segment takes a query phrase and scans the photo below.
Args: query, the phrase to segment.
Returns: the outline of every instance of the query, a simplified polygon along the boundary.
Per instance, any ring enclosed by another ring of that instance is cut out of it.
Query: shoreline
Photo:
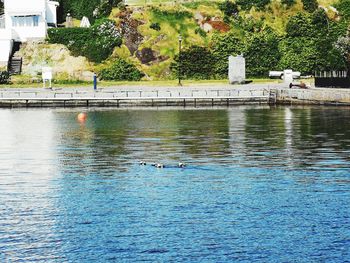
[[[316,88],[314,87],[309,89],[289,88],[284,84],[268,83],[270,84],[252,84],[240,85],[218,84],[207,83],[209,84],[178,86],[129,86],[125,85],[99,88],[95,90],[91,87],[81,87],[59,88],[46,89],[42,88],[4,88],[0,89],[0,108],[6,108],[29,107],[121,107],[144,106],[154,107],[159,106],[202,107],[200,106],[220,106],[227,107],[232,105],[255,104],[277,105],[282,104],[327,105],[350,105],[350,89],[322,88]]]

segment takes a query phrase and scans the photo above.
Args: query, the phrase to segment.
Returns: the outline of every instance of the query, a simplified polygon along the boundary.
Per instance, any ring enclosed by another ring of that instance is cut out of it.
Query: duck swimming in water
[[[146,164],[146,162],[142,161],[141,162],[140,160],[139,165],[141,165],[145,166]]]
[[[166,166],[162,165],[164,164],[159,163],[155,164],[155,167],[158,168],[163,168]]]
[[[186,165],[184,163],[180,162],[179,164],[178,162],[178,167],[180,168],[184,168]]]

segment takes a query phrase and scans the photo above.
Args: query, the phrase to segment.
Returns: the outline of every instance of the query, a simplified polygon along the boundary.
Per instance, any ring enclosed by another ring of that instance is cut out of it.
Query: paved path
[[[94,91],[92,87],[66,88],[55,88],[51,89],[35,88],[6,88],[0,89],[0,106],[4,107],[27,106],[41,106],[45,107],[56,106],[112,106],[131,105],[136,104],[144,106],[177,106],[181,105],[185,106],[214,105],[230,105],[236,103],[259,103],[318,104],[339,104],[350,105],[350,89],[327,89],[323,88],[301,89],[297,88],[289,89],[283,84],[257,84],[237,85],[209,84],[207,85],[190,85],[181,87],[177,86],[127,86],[105,87]]]

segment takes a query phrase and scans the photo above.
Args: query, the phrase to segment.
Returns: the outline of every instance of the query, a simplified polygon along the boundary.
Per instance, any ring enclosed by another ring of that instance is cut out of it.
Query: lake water
[[[260,262],[350,262],[350,108],[298,108],[239,107],[227,109],[145,109],[89,109],[86,124],[77,123],[78,109],[0,110],[0,262]],[[171,167],[162,169],[138,165],[139,159],[148,163],[161,162]],[[187,168],[175,168],[178,162],[186,162]]]

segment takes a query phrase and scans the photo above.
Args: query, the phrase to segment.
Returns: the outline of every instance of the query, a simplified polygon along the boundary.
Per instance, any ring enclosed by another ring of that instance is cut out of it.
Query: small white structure
[[[284,84],[287,84],[288,85],[293,82],[293,71],[289,69],[285,70],[283,72],[283,80]]]
[[[42,73],[43,85],[45,89],[46,87],[46,81],[50,82],[49,83],[49,88],[53,87],[52,86],[52,68],[50,67],[43,67],[42,69]]]
[[[81,27],[87,28],[91,26],[91,25],[88,18],[85,16],[84,16],[81,21],[80,26]]]
[[[43,40],[46,36],[48,27],[55,27],[57,24],[57,16],[56,11],[59,4],[58,2],[47,0],[1,0],[4,4],[4,15],[0,16],[0,65],[7,65],[9,58],[9,56],[12,52],[13,42],[25,42],[31,40]]]
[[[241,55],[239,55],[235,57],[233,56],[229,56],[229,83],[232,84],[240,83],[244,83],[246,78],[246,67],[245,58]]]

